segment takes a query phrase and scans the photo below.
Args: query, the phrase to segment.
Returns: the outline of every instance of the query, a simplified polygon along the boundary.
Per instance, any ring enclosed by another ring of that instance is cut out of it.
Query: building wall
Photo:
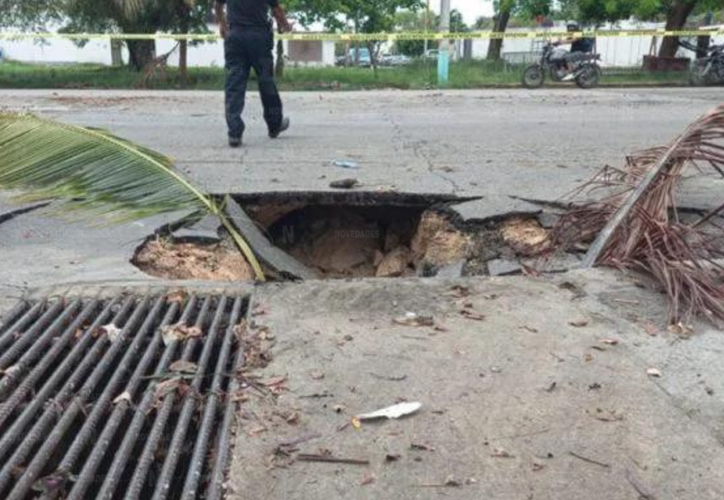
[[[81,47],[70,41],[66,40],[52,39],[41,42],[28,39],[22,40],[0,40],[0,45],[6,58],[23,62],[42,63],[92,63],[108,65],[112,65],[111,46],[110,41],[90,41]],[[188,63],[190,67],[222,67],[224,63],[223,41],[190,44],[188,54]],[[313,52],[318,56],[313,60],[302,61],[304,64],[333,66],[335,61],[334,52],[334,42],[327,41],[319,42],[305,42],[310,46],[317,46]],[[158,56],[167,53],[178,43],[172,40],[157,40],[156,49]],[[177,50],[169,58],[168,64],[172,66],[178,66],[179,55]],[[128,53],[124,48],[123,53],[123,60],[128,62]],[[285,54],[289,54],[289,42],[285,40]],[[294,59],[289,59],[289,63],[295,63]]]

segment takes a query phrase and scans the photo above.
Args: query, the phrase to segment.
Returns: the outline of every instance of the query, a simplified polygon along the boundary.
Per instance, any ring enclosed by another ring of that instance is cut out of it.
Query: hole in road
[[[448,196],[389,193],[272,193],[234,196],[237,201],[273,244],[318,274],[321,279],[385,277],[454,277],[468,275],[498,275],[519,273],[526,260],[534,259],[546,246],[548,233],[539,214],[506,216],[478,223],[463,223],[451,207],[466,200]],[[222,230],[209,223],[203,228],[203,224],[181,230],[170,227],[162,228],[139,247],[132,261],[138,268],[151,275],[168,279],[236,281],[253,280],[253,271]]]

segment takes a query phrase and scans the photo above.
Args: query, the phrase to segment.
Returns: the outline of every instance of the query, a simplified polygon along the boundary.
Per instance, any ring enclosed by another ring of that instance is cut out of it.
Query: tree
[[[641,18],[651,18],[661,14],[666,18],[665,30],[680,30],[684,28],[690,15],[696,11],[719,10],[724,6],[723,0],[640,0],[635,13]],[[674,57],[678,49],[678,37],[665,37],[662,42],[659,52],[659,57]]]
[[[402,32],[437,32],[440,22],[440,16],[435,14],[431,11],[425,9],[421,11],[411,11],[407,10],[396,13],[394,24],[396,30]],[[417,57],[423,55],[426,44],[424,40],[398,40],[395,45],[397,52],[413,57]],[[469,31],[469,27],[465,23],[461,12],[453,8],[450,14],[450,32],[456,33]]]
[[[423,0],[294,0],[290,3],[302,24],[310,24],[314,22],[323,22],[327,30],[361,33],[391,32],[395,26],[395,16],[398,11],[405,9],[415,11],[423,7]],[[371,41],[366,43],[371,55],[372,66],[376,70],[379,51],[382,42],[376,41]]]
[[[540,15],[548,15],[550,12],[552,0],[493,0],[495,14],[493,25],[493,32],[498,33],[505,33],[512,15],[520,16],[528,19],[532,19]],[[502,38],[491,39],[489,44],[487,58],[491,60],[499,60],[501,53],[503,42]]]
[[[207,32],[206,23],[211,7],[211,2],[191,0],[108,0],[101,2],[94,0],[0,0],[0,9],[3,13],[2,25],[29,27],[45,24],[52,21],[62,25],[61,32],[92,32],[153,33],[158,31],[189,32]],[[129,53],[129,65],[136,70],[142,69],[152,62],[155,56],[155,42],[151,40],[126,40]],[[184,72],[186,44],[181,44],[182,48],[181,66]]]
[[[639,19],[666,19],[665,29],[674,31],[684,29],[690,15],[698,11],[718,10],[724,7],[724,1],[720,0],[568,0],[559,0],[558,5],[559,18],[577,19],[582,22],[596,26],[609,22],[613,23],[634,16]],[[659,57],[674,57],[678,49],[678,37],[664,37],[659,52]]]

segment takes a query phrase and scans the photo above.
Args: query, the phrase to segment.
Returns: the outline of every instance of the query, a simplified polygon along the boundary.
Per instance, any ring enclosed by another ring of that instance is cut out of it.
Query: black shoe
[[[290,126],[290,120],[288,117],[284,117],[278,129],[269,132],[269,137],[272,138],[276,138],[283,132],[287,130]]]
[[[240,137],[229,137],[229,146],[233,148],[237,148],[241,146],[242,144],[242,138]]]

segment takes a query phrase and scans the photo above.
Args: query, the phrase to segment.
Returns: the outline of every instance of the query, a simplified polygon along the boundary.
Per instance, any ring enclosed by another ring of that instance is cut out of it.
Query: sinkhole
[[[386,193],[307,193],[270,193],[233,195],[234,199],[277,252],[311,272],[308,276],[320,279],[427,277],[452,278],[463,276],[516,274],[533,264],[546,249],[550,225],[556,214],[546,213],[505,214],[484,220],[463,220],[454,207],[469,200],[446,195]],[[166,279],[225,281],[245,281],[254,279],[253,270],[217,221],[209,218],[190,224],[184,221],[162,227],[137,248],[131,262],[147,274]],[[290,277],[267,265],[265,270],[271,279],[284,280]]]

